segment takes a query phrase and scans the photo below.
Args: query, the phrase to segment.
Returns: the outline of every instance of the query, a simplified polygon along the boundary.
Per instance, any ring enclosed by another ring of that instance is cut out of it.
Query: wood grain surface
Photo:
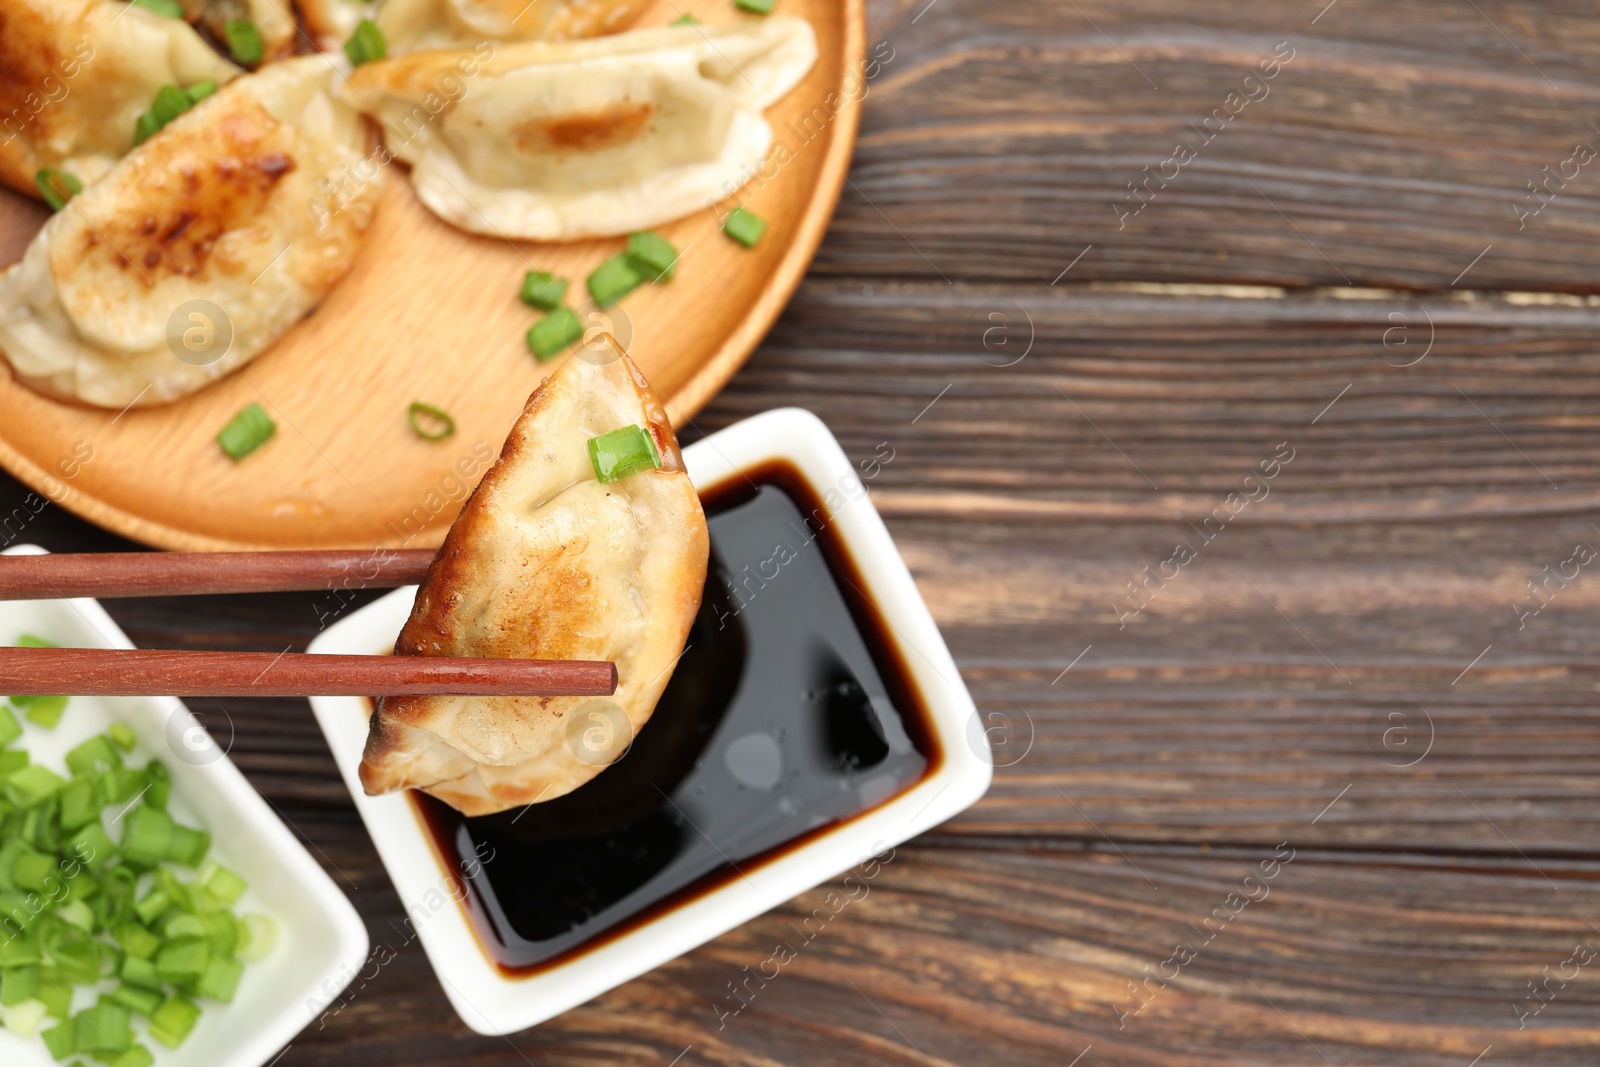
[[[1594,73],[1600,22],[1581,4],[1354,0],[1220,4],[913,0],[872,8],[869,54],[878,58],[854,169],[814,271],[752,361],[686,430],[689,438],[782,403],[817,410],[857,461],[894,450],[869,484],[986,717],[1000,764],[991,794],[969,812],[897,851],[864,898],[839,914],[766,986],[740,984],[824,899],[819,890],[542,1027],[504,1039],[472,1036],[450,1012],[307,711],[300,702],[193,702],[245,772],[310,843],[393,955],[285,1052],[283,1065],[950,1065],[1590,1065],[1600,1058],[1600,959],[1576,962],[1599,949],[1600,580],[1574,550],[1600,547],[1600,297],[1594,274],[1600,171],[1588,166],[1519,231],[1525,185],[1600,136]],[[279,594],[109,604],[136,642],[154,647],[301,649],[340,598]],[[1297,49],[1262,101],[1251,103],[1123,230],[1110,205],[1285,39]],[[8,536],[61,550],[127,547],[50,506]],[[1159,570],[1183,542],[1194,557],[1131,601],[1126,585]]]
[[[817,35],[819,59],[794,88],[766,112],[774,141],[769,157],[737,194],[656,229],[680,251],[671,283],[643,285],[610,308],[596,308],[583,279],[627,244],[625,235],[552,244],[466,234],[435,217],[416,197],[401,167],[377,168],[381,192],[376,218],[349,273],[314,311],[240,372],[173,404],[117,411],[56,402],[0,373],[0,465],[72,511],[143,543],[183,550],[437,547],[466,494],[484,472],[529,395],[556,364],[532,358],[523,336],[541,315],[516,299],[526,271],[544,269],[570,281],[567,300],[585,326],[616,335],[662,395],[675,422],[694,415],[737,369],[767,330],[805,271],[839,196],[862,98],[864,34],[861,0],[790,0],[789,13],[805,17]],[[216,434],[251,403],[262,406],[279,426],[274,439],[241,462],[232,460],[216,445]],[[716,26],[751,18],[722,3],[658,0],[639,15],[639,26],[662,26],[691,9]],[[20,197],[0,190],[0,244],[13,249],[34,229],[40,214]],[[769,224],[756,248],[745,248],[720,233],[721,213],[743,203]],[[450,412],[457,430],[447,441],[424,440],[407,425],[407,409],[418,400]]]

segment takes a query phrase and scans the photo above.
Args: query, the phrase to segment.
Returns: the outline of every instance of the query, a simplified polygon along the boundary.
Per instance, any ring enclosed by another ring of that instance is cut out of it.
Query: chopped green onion
[[[68,702],[67,696],[51,696],[34,695],[30,696],[14,696],[10,698],[13,704],[23,711],[27,719],[46,728],[54,728],[59,722]]]
[[[775,8],[776,0],[734,0],[735,7],[748,12],[759,14],[770,14]]]
[[[0,1006],[8,1007],[16,1005],[35,997],[38,991],[40,982],[40,967],[36,964],[27,966],[7,969],[0,971]]]
[[[79,778],[70,783],[60,794],[59,820],[64,830],[76,830],[99,818],[101,806],[97,801],[94,783],[86,779]]]
[[[71,1014],[73,991],[70,983],[60,980],[58,975],[52,973],[47,981],[42,969],[41,974],[42,985],[37,998],[45,1004],[47,1015],[51,1018],[63,1021],[67,1020]]]
[[[148,782],[148,776],[145,771],[128,768],[117,768],[107,772],[99,778],[107,803],[119,804],[127,802],[144,790]]]
[[[103,1051],[120,1052],[133,1046],[134,1040],[129,1009],[119,1004],[103,1001],[81,1012],[74,1018],[77,1051],[90,1053]]]
[[[167,943],[159,950],[154,962],[158,976],[165,982],[184,983],[194,981],[204,973],[211,960],[211,953],[208,945],[202,940],[195,939]]]
[[[50,648],[59,647],[57,644],[32,634],[24,634],[19,636],[16,643],[16,647],[39,648]]]
[[[151,105],[150,112],[163,127],[193,106],[193,102],[184,90],[175,85],[168,84],[161,87],[156,94]]]
[[[207,80],[196,83],[185,89],[171,84],[162,86],[157,92],[148,111],[141,114],[136,121],[132,144],[136,147],[206,97],[215,93],[218,87],[216,82]]]
[[[195,830],[175,824],[172,839],[165,857],[168,861],[185,867],[198,868],[210,849],[211,835],[204,831]]]
[[[118,975],[126,983],[153,990],[160,990],[161,981],[151,960],[128,955],[124,960]]]
[[[157,888],[152,890],[134,906],[134,911],[138,918],[146,925],[152,924],[174,905],[171,898],[163,889]]]
[[[0,706],[0,747],[7,745],[21,736],[22,728],[9,708]]]
[[[107,1067],[153,1067],[155,1059],[153,1054],[146,1046],[136,1044],[131,1047],[118,1053],[105,1061]]]
[[[236,961],[213,957],[195,985],[195,991],[198,995],[229,1004],[234,997],[243,974],[243,966]]]
[[[165,810],[171,791],[171,779],[168,771],[159,761],[151,760],[143,770],[149,786],[144,795],[144,804],[148,807]]]
[[[120,847],[126,861],[137,866],[153,867],[166,857],[173,841],[175,824],[165,812],[145,805],[140,805],[132,810],[125,819],[125,828]]]
[[[276,431],[276,424],[258,403],[253,402],[237,414],[219,434],[217,440],[223,451],[237,463],[269,440]]]
[[[691,14],[685,13],[669,25],[700,25],[701,21]]]
[[[155,14],[171,18],[180,19],[184,17],[184,8],[175,0],[129,0],[129,6],[142,8]]]
[[[198,916],[174,910],[162,921],[161,936],[168,941],[190,938],[205,938],[208,932],[206,926]]]
[[[742,207],[735,209],[724,218],[721,228],[726,235],[746,247],[754,247],[766,229],[766,222]]]
[[[132,143],[136,147],[160,130],[161,124],[152,113],[146,112],[139,115],[136,121]]]
[[[62,788],[66,783],[60,776],[39,765],[30,765],[14,772],[7,777],[5,784],[7,797],[11,802],[20,806],[31,806],[39,803]]]
[[[126,727],[89,738],[71,748],[64,759],[72,779],[29,761],[26,750],[0,749],[0,916],[7,924],[0,936],[0,1026],[32,1037],[47,1018],[64,1020],[41,1035],[53,1056],[64,1059],[77,1055],[116,1067],[153,1067],[154,1057],[133,1029],[133,1015],[147,1019],[151,1038],[176,1048],[189,1036],[201,1011],[189,997],[233,1002],[247,963],[263,958],[277,941],[276,925],[261,915],[236,916],[231,909],[248,888],[242,877],[206,857],[212,841],[209,832],[179,823],[165,810],[173,783],[158,760],[136,769],[123,766],[123,752],[137,740]],[[73,1015],[74,988],[99,986],[98,1003]],[[109,824],[122,823],[121,843],[114,842],[101,819],[111,804],[126,805]],[[21,729],[9,712],[0,721],[12,741]],[[183,881],[172,864],[198,868],[194,881]],[[21,644],[44,645],[38,638],[22,638]]]
[[[108,734],[117,747],[126,752],[132,751],[136,744],[136,735],[125,723],[112,723],[108,729]]]
[[[163,995],[158,991],[127,984],[121,984],[110,995],[113,1000],[141,1016],[150,1017],[163,1001]]]
[[[87,933],[93,933],[95,922],[95,916],[87,904],[81,900],[74,900],[58,910],[57,915],[65,921]]]
[[[149,961],[159,949],[161,945],[161,939],[149,931],[141,924],[135,921],[121,923],[113,932],[113,936],[122,947],[130,960]]]
[[[642,231],[630,235],[626,253],[632,266],[645,277],[657,282],[671,281],[674,266],[680,254],[672,244],[658,234],[651,231]]]
[[[45,1031],[40,1035],[52,1057],[60,1061],[78,1052],[75,1023],[65,1022],[50,1030]]]
[[[642,471],[659,468],[661,460],[651,435],[640,426],[631,425],[591,438],[588,443],[588,450],[593,468],[600,483],[612,483]]]
[[[65,763],[75,776],[84,776],[122,766],[122,759],[116,748],[105,735],[96,735],[70,750],[65,757]]]
[[[587,286],[597,305],[602,308],[611,306],[643,282],[644,276],[634,265],[626,252],[612,257],[601,264],[587,279]]]
[[[368,62],[383,59],[386,55],[386,40],[378,27],[371,19],[362,19],[351,36],[345,43],[343,49],[352,64],[358,66]]]
[[[583,325],[574,311],[566,307],[560,307],[548,314],[527,331],[526,339],[529,349],[538,360],[545,361],[555,357],[583,336]]]
[[[278,925],[267,916],[254,913],[247,913],[242,918],[243,930],[237,956],[246,962],[256,962],[270,955],[278,940]]]
[[[0,1021],[6,1029],[24,1038],[34,1037],[40,1024],[47,1016],[48,1008],[44,1002],[36,998],[28,998],[14,1005],[0,1006]]]
[[[528,271],[525,275],[524,282],[519,295],[521,301],[530,306],[541,310],[550,311],[560,306],[569,287],[568,280],[544,271]]]
[[[230,906],[236,903],[247,887],[247,883],[235,873],[213,862],[209,862],[201,869],[196,882],[220,903]]]
[[[83,191],[83,186],[77,178],[67,172],[54,168],[43,168],[36,173],[35,183],[41,195],[49,206],[56,211],[62,210],[68,201]]]
[[[265,54],[261,34],[254,22],[245,18],[229,20],[224,27],[224,35],[234,61],[243,66],[250,67],[259,63]]]
[[[456,432],[456,425],[452,417],[445,411],[432,405],[418,401],[412,403],[408,409],[408,422],[415,433],[422,438],[432,441],[442,440],[451,436]]]
[[[178,995],[166,999],[150,1017],[150,1035],[169,1047],[176,1049],[188,1038],[201,1014],[200,1009],[190,1001]]]

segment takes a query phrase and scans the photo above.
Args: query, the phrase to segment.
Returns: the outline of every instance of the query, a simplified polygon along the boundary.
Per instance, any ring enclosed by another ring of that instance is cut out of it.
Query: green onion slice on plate
[[[353,66],[385,58],[387,50],[386,41],[379,27],[371,19],[362,19],[351,36],[344,44],[343,49]]]
[[[722,230],[727,236],[748,248],[753,247],[760,239],[766,228],[766,222],[740,206],[728,214],[723,221]]]
[[[37,172],[35,180],[37,188],[49,206],[56,211],[62,210],[67,202],[83,190],[81,182],[72,175],[56,168],[43,168]]]
[[[224,33],[232,58],[241,65],[249,67],[260,63],[264,55],[264,46],[259,30],[254,22],[246,18],[231,19],[225,24]]]
[[[258,403],[252,403],[237,414],[219,434],[217,440],[223,451],[233,460],[239,461],[264,444],[275,434],[276,424]]]
[[[431,441],[441,440],[449,437],[456,432],[456,424],[452,417],[445,411],[437,407],[417,400],[408,407],[408,421],[412,429],[418,436]]]

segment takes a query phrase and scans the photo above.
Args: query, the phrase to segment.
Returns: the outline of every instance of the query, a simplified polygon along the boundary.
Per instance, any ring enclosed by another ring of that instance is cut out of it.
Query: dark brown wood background
[[[419,948],[399,943],[400,908],[303,702],[196,702],[247,774],[321,854],[396,959],[290,1047],[282,1064],[1072,1064],[1589,1065],[1600,1059],[1600,962],[1567,964],[1581,946],[1600,950],[1600,575],[1592,562],[1520,624],[1527,581],[1600,540],[1600,159],[1559,177],[1577,145],[1600,149],[1600,12],[1594,5],[1518,0],[1259,0],[1254,4],[1091,0],[882,0],[872,12],[877,64],[851,181],[812,274],[765,345],[688,437],[783,403],[815,409],[860,460],[887,442],[895,454],[871,487],[991,726],[1003,766],[983,803],[898,851],[873,886],[745,1009],[719,1029],[715,1004],[823,894],[819,890],[583,1007],[508,1040],[476,1037],[455,1018]],[[110,604],[138,644],[184,648],[299,649],[317,632],[312,596],[280,596]],[[1113,207],[1285,40],[1294,59],[1125,226]],[[1296,858],[1134,1017],[1127,983],[1158,969],[1282,842]],[[1295,458],[1208,545],[1194,528],[1286,441]],[[52,507],[24,537],[60,551],[127,547]],[[1120,629],[1126,584],[1182,542],[1197,555]],[[24,493],[5,481],[0,512]]]

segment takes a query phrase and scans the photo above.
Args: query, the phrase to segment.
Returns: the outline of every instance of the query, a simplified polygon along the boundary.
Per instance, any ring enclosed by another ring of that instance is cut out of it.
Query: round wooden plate
[[[524,271],[539,268],[572,279],[568,302],[581,306],[587,273],[626,245],[623,237],[546,245],[476,237],[444,225],[417,201],[399,164],[389,169],[377,220],[351,273],[314,312],[245,369],[202,392],[170,405],[118,413],[56,402],[19,385],[8,370],[0,376],[0,464],[39,493],[29,507],[48,499],[125,536],[162,548],[189,550],[400,547],[435,547],[494,456],[528,395],[554,366],[530,357],[523,336],[539,314],[516,300]],[[766,333],[799,282],[831,217],[847,170],[863,94],[864,33],[863,0],[783,0],[781,11],[807,18],[816,32],[820,59],[799,86],[766,113],[775,138],[767,163],[739,195],[769,226],[757,247],[747,250],[722,234],[711,209],[657,228],[682,252],[673,282],[640,287],[607,312],[609,326],[667,402],[675,424],[682,426],[730,379]],[[223,455],[214,437],[236,412],[256,401],[279,423],[275,439],[237,464]],[[13,262],[44,219],[42,209],[6,193],[0,204],[0,262]],[[745,18],[726,0],[660,1],[637,24],[660,26],[689,10],[709,25]],[[451,412],[458,431],[441,442],[424,441],[408,427],[407,409],[417,400]]]

